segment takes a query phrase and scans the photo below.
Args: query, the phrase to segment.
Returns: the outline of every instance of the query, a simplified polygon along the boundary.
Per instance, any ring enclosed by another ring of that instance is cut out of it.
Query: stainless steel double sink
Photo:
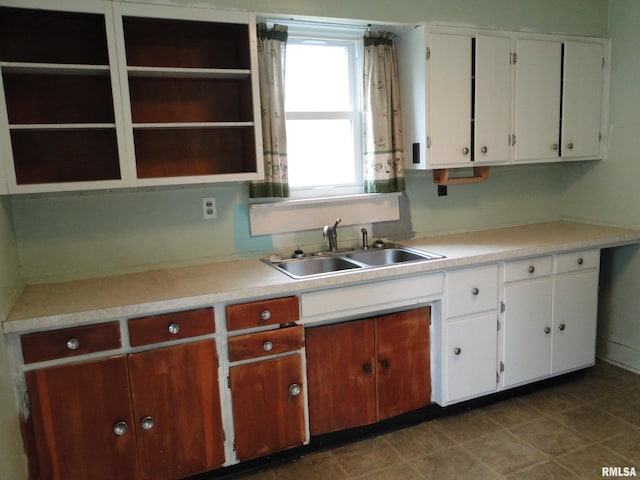
[[[361,250],[350,249],[337,252],[320,252],[300,258],[282,258],[275,255],[261,260],[295,279],[332,275],[357,270],[378,268],[413,262],[422,262],[445,258],[444,256],[395,244],[385,244],[384,247]]]

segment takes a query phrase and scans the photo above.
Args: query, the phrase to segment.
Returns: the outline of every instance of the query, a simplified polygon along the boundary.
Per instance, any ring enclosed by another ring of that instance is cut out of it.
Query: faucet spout
[[[333,252],[337,251],[337,227],[341,220],[342,219],[338,218],[332,228],[326,224],[323,228],[323,237],[329,241],[329,251]]]

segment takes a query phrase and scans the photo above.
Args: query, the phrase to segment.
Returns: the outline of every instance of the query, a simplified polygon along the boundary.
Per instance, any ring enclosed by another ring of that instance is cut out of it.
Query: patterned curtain
[[[388,32],[365,32],[364,37],[364,191],[368,193],[400,192],[405,190],[404,169],[404,158],[397,59],[394,43],[395,34]]]
[[[276,197],[283,198],[289,196],[289,191],[287,165],[287,150],[284,103],[284,81],[285,53],[288,31],[286,26],[276,25],[270,30],[265,23],[258,23],[257,28],[257,44],[263,144],[263,150],[265,178],[261,181],[251,182],[250,187],[250,198]]]

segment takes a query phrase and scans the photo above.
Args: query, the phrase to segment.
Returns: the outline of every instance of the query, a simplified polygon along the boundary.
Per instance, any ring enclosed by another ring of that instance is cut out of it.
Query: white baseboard
[[[598,342],[597,357],[603,360],[639,374],[640,374],[640,350],[608,340],[602,338],[598,338]]]

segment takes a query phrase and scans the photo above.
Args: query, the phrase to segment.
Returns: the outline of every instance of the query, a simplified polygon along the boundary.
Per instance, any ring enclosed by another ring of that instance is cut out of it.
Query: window
[[[361,65],[362,29],[351,29],[345,33],[320,34],[298,26],[290,27],[286,53],[285,90],[285,101],[289,183],[293,197],[318,197],[362,192],[362,142],[361,99],[362,69]]]

